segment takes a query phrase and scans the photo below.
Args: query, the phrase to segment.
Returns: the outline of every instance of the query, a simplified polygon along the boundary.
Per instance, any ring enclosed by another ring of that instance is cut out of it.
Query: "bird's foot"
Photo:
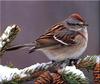
[[[69,66],[76,65],[77,65],[77,63],[79,59],[69,59]]]
[[[55,61],[52,61],[53,65],[54,66],[58,68],[62,68],[66,66],[68,64],[66,60],[62,60],[64,61],[57,61],[59,62]]]

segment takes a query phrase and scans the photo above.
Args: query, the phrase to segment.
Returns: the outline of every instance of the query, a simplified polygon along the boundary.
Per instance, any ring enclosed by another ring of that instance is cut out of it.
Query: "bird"
[[[74,59],[74,60],[81,56],[86,49],[87,48],[88,38],[88,32],[87,30],[88,24],[87,24],[85,19],[78,13],[73,13],[71,14],[64,20],[58,23],[57,23],[51,27],[49,29],[46,33],[43,34],[34,41],[32,43],[20,45],[13,46],[7,49],[7,51],[15,50],[20,49],[27,47],[29,47],[29,53],[31,53],[35,51],[39,51],[38,50],[43,52],[49,59],[57,62],[69,59]]]

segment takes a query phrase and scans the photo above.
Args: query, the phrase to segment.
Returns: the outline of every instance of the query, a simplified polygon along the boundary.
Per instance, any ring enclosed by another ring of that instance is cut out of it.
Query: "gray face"
[[[69,28],[76,31],[84,28],[88,25],[83,22],[77,19],[73,18],[69,18],[65,20],[66,24],[70,27]]]
[[[78,20],[79,19],[69,17],[69,19],[68,17],[65,21],[69,24],[75,25],[76,24],[80,24],[80,21],[82,24],[82,21]]]

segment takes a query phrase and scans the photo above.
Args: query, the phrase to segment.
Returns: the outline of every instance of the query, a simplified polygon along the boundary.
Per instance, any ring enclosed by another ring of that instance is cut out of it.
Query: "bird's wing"
[[[48,32],[41,36],[36,40],[37,45],[36,46],[37,48],[46,47],[54,45],[61,44],[67,45],[76,44],[77,43],[74,39],[77,34],[75,31],[68,30],[63,24],[58,24],[54,25],[50,30],[49,28]]]
[[[78,33],[79,32],[71,30],[67,29],[63,29],[61,30],[57,32],[56,31],[53,37],[54,39],[64,45],[73,45],[78,43],[76,41],[75,38],[78,34]]]
[[[36,40],[36,45],[37,43],[36,47],[39,48],[46,47],[58,44],[60,42],[57,41],[53,38],[54,34],[54,33],[63,28],[63,25],[61,24],[57,24],[53,26],[46,32],[46,33],[42,35],[37,39]]]

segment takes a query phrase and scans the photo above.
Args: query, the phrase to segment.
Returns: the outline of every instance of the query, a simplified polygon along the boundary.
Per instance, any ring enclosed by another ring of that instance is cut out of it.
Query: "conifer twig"
[[[96,63],[97,58],[100,57],[100,56],[86,56],[85,58],[79,59],[78,63],[77,63],[76,67],[80,69],[80,68],[89,70],[93,70],[94,67]]]
[[[19,83],[22,82],[20,83],[25,82],[31,80],[33,80],[39,76],[37,76],[35,75],[40,73],[38,72],[43,73],[40,71],[52,71],[49,69],[55,70],[55,69],[63,76],[65,80],[70,81],[76,82],[76,84],[80,82],[82,82],[79,84],[88,84],[86,81],[84,74],[82,73],[81,72],[79,69],[80,68],[88,69],[91,70],[91,66],[93,68],[97,61],[95,60],[98,60],[98,56],[92,56],[94,57],[90,56],[88,56],[86,57],[81,60],[80,60],[78,64],[79,64],[78,69],[77,70],[75,66],[66,66],[59,69],[58,67],[58,70],[56,66],[53,66],[52,62],[44,63],[40,63],[42,64],[38,63],[33,65],[29,67],[23,68],[25,69],[10,68],[8,69],[10,70],[4,69],[3,71],[5,70],[9,71],[10,74],[8,75],[10,76],[3,79],[2,77],[1,83],[2,82],[6,82],[8,83],[15,82]],[[82,61],[86,62],[88,65],[83,65],[83,64],[86,64]],[[9,78],[10,77],[10,80],[9,80],[6,78]],[[8,76],[6,73],[4,75],[6,76],[6,75]],[[84,66],[81,66],[80,64],[82,64],[82,65]],[[0,69],[2,72],[2,68]],[[88,66],[86,67],[82,67],[85,66]],[[88,59],[88,64],[87,62],[87,61]],[[8,68],[7,66],[6,68]]]
[[[14,24],[9,26],[8,26],[4,32],[0,37],[0,58],[2,56],[6,49],[12,41],[13,41],[20,29],[19,26],[18,26]]]

